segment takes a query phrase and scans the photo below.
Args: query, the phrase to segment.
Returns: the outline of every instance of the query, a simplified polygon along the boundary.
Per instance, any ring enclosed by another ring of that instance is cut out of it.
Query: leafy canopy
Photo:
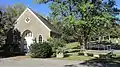
[[[92,37],[97,36],[97,38],[103,36],[108,36],[110,34],[109,30],[113,31],[115,31],[111,29],[111,27],[113,28],[114,27],[113,24],[119,25],[115,23],[117,21],[116,14],[117,16],[120,12],[120,10],[115,7],[116,3],[115,5],[115,0],[106,0],[108,1],[104,0],[37,0],[35,1],[41,4],[42,3],[49,3],[50,5],[51,11],[52,9],[51,16],[53,20],[53,23],[55,19],[56,20],[58,21],[56,22],[60,24],[58,28],[59,28],[60,32],[62,32],[62,34],[66,34],[72,36],[77,40],[79,41],[81,45],[87,45],[88,41],[90,41]],[[107,32],[109,33],[106,33]]]

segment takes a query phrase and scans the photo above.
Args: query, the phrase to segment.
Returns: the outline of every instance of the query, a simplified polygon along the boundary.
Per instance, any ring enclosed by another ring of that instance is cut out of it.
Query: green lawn
[[[87,56],[78,56],[78,54],[80,51],[79,47],[80,47],[79,43],[77,42],[73,42],[75,43],[70,43],[66,44],[67,52],[67,54],[70,56],[63,58],[55,58],[55,59],[68,60],[74,60],[83,61],[93,59],[93,57]],[[87,51],[86,49],[86,53],[99,54],[106,54],[106,52],[104,51]],[[113,57],[120,57],[120,52],[116,53],[113,53],[117,55]]]
[[[93,58],[94,57],[82,56],[68,56],[70,57],[60,58],[56,58],[54,59],[66,60],[71,60],[84,61],[89,60]]]
[[[114,57],[120,57],[120,53],[118,51],[117,53],[113,53],[117,55]]]
[[[80,44],[77,42],[72,42],[74,43],[70,43],[66,44],[66,48],[68,49],[72,49],[79,48]]]

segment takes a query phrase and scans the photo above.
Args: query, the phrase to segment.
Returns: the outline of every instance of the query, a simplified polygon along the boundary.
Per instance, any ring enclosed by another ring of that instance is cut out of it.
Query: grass
[[[84,61],[92,59],[94,57],[82,56],[68,56],[70,57],[61,58],[57,58],[55,59],[66,60],[73,60],[80,61]]]
[[[66,44],[67,52],[68,55],[69,53],[69,56],[64,58],[54,58],[56,59],[67,60],[71,60],[84,61],[93,59],[93,57],[87,56],[78,56],[78,52],[80,52],[79,46],[80,48],[80,46],[78,42],[73,42],[75,43],[70,43]],[[106,54],[106,52],[102,52],[100,51],[96,52],[86,51],[87,53],[98,54]],[[117,55],[113,57],[120,57],[120,53],[119,52],[114,54],[116,54]],[[111,39],[113,43],[114,39],[113,40]],[[119,41],[120,43],[120,40]]]
[[[66,50],[67,53],[71,53],[80,52],[80,49],[70,49]]]
[[[72,42],[74,43],[70,43],[66,44],[66,48],[69,49],[79,48],[79,46],[80,46],[78,42]]]
[[[120,52],[116,52],[118,53],[113,53],[117,55],[114,57],[120,57]]]
[[[75,43],[70,43],[66,44],[66,49],[67,47],[69,56],[68,57],[60,58],[56,58],[54,59],[67,60],[73,60],[80,61],[84,61],[92,59],[92,57],[84,56],[78,56],[78,52],[80,52],[80,44],[77,42],[73,42]]]

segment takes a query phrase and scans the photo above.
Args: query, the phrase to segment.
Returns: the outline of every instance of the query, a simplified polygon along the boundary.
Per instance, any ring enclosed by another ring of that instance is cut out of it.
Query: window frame
[[[25,17],[25,22],[28,23],[30,23],[30,17],[27,17],[26,19]],[[27,20],[28,19],[28,22]]]
[[[40,34],[38,37],[38,42],[43,42],[43,36]]]

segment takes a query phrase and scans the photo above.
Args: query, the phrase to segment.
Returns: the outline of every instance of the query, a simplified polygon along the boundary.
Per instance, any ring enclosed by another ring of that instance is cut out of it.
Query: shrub
[[[51,57],[56,57],[56,53],[52,53]]]
[[[52,49],[53,52],[56,53],[56,50],[60,48],[58,47],[63,47],[65,43],[66,42],[62,39],[58,38],[51,38],[49,39],[48,40],[49,44],[51,45]]]
[[[65,53],[69,53],[69,51],[67,50],[65,50]]]
[[[84,55],[84,53],[83,52],[79,52],[78,55]]]
[[[103,54],[99,54],[99,58],[102,59],[106,58],[107,57]]]
[[[65,48],[61,47],[59,47],[56,51],[57,54],[61,53],[65,53]]]
[[[64,46],[65,42],[63,39],[59,38],[50,38],[49,40],[48,38],[48,43],[49,43],[52,49],[53,54],[52,57],[55,57],[57,55],[55,54],[61,50],[58,48],[63,48],[65,45]],[[57,52],[56,52],[56,51],[57,51]]]
[[[80,50],[80,52],[85,52],[85,50]]]
[[[79,55],[84,55],[84,51],[86,50],[79,50],[78,56]]]
[[[91,53],[87,53],[87,55],[93,57],[93,54]]]
[[[35,43],[31,45],[30,54],[31,52],[31,57],[36,58],[47,58],[51,56],[52,52],[51,46],[46,42],[41,42],[43,43],[39,42],[41,43]]]

